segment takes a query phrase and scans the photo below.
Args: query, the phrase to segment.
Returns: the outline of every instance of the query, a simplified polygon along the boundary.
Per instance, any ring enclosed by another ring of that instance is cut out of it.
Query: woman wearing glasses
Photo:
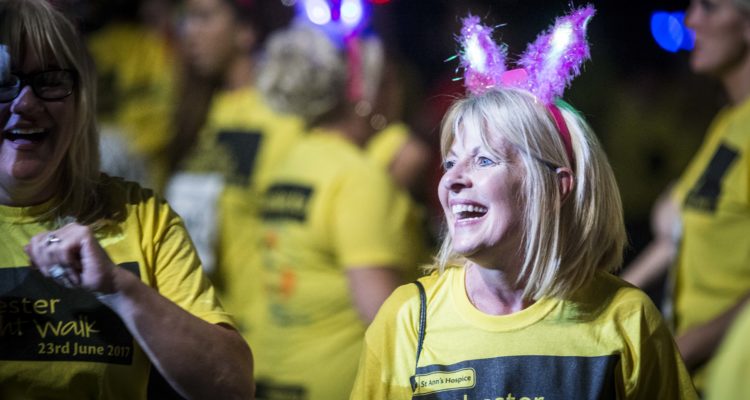
[[[145,399],[149,369],[155,366],[181,395],[190,398],[250,398],[252,394],[252,358],[248,347],[231,325],[231,320],[216,302],[213,289],[201,272],[198,258],[179,218],[159,198],[135,185],[99,173],[93,71],[87,54],[72,24],[44,0],[1,0],[0,9],[0,97],[0,315],[0,398],[98,399]]]

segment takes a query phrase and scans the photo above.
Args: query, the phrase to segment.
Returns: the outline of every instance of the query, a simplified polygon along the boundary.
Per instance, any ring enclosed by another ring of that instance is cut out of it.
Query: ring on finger
[[[49,277],[53,279],[58,283],[68,288],[72,288],[74,286],[72,282],[68,276],[67,277],[66,267],[61,264],[55,264],[49,268],[48,273]]]
[[[57,243],[61,241],[61,239],[54,234],[53,233],[49,233],[51,234],[48,234],[45,244],[48,246],[54,243]]]

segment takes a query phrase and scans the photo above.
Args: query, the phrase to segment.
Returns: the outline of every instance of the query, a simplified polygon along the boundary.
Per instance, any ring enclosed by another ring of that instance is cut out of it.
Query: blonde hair
[[[61,221],[73,218],[81,222],[91,222],[99,217],[103,207],[98,200],[96,188],[100,179],[99,141],[95,117],[95,79],[93,63],[76,29],[68,19],[45,0],[0,0],[0,43],[6,44],[9,48],[12,60],[23,60],[26,52],[32,52],[44,66],[54,62],[61,68],[73,70],[76,76],[76,83],[73,95],[75,100],[74,134],[70,147],[62,162],[57,196],[60,200],[59,206],[42,218],[52,221]]]
[[[492,151],[500,137],[512,143],[518,153],[525,172],[522,184],[523,202],[523,266],[518,278],[519,284],[525,284],[524,298],[535,300],[544,297],[567,297],[590,280],[597,270],[615,271],[620,265],[626,238],[619,190],[607,158],[590,128],[580,115],[564,106],[559,107],[571,134],[574,160],[568,160],[563,144],[549,110],[531,94],[521,90],[508,88],[492,90],[480,95],[464,98],[454,103],[443,120],[441,136],[441,149],[443,157],[448,153],[457,131],[478,130],[486,147]],[[453,252],[450,235],[446,234],[434,267],[442,272],[448,265],[462,265],[466,260]],[[574,192],[562,203],[555,167],[567,167],[574,171]]]

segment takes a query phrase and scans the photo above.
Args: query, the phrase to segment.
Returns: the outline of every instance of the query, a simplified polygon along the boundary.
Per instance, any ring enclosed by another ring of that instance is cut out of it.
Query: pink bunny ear
[[[501,84],[501,78],[506,69],[505,63],[506,51],[505,46],[498,46],[492,39],[492,28],[481,25],[478,17],[470,15],[463,19],[463,25],[459,39],[461,50],[459,54],[461,66],[464,70],[465,87],[473,94],[480,94],[491,88]]]
[[[538,97],[544,104],[550,104],[557,98],[562,97],[563,92],[574,78],[580,74],[580,68],[584,61],[590,58],[589,48],[586,38],[586,29],[588,21],[595,13],[593,6],[589,5],[573,11],[568,15],[558,18],[553,26],[546,32],[537,37],[534,43],[530,44],[522,56],[518,64],[527,71],[529,78],[526,83],[528,89]]]

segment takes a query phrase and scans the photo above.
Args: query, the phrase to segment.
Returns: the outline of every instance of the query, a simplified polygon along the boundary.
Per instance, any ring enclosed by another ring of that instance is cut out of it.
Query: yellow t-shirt
[[[744,399],[750,398],[750,349],[747,342],[750,336],[750,307],[745,306],[734,322],[724,338],[720,348],[714,358],[713,366],[706,380],[705,395],[705,400]]]
[[[403,123],[395,123],[389,125],[385,128],[377,133],[368,141],[366,149],[368,156],[384,169],[388,170],[391,164],[409,138],[410,133],[407,125]]]
[[[259,225],[257,211],[260,195],[267,184],[269,176],[303,132],[301,120],[274,112],[267,106],[258,92],[252,86],[235,90],[221,91],[215,94],[195,151],[189,155],[181,171],[172,178],[167,190],[167,197],[175,209],[186,221],[187,226],[196,243],[205,266],[219,289],[222,300],[228,311],[238,316],[238,323],[244,333],[249,332],[251,323],[241,316],[255,314],[250,309],[258,303],[253,299],[260,291],[258,276],[257,262],[251,262],[257,255]]]
[[[172,45],[165,36],[140,25],[124,23],[115,23],[93,33],[88,40],[88,46],[96,65],[98,77],[98,115],[100,124],[106,129],[111,129],[123,136],[131,151],[146,160],[149,184],[158,189],[162,188],[166,180],[167,166],[166,148],[172,138],[173,128],[171,123],[176,102],[175,55]]]
[[[736,107],[725,110],[718,115],[711,127],[704,143],[675,188],[674,195],[681,206],[682,234],[679,252],[675,267],[674,296],[674,314],[676,329],[678,335],[717,316],[737,302],[750,288],[750,160],[747,156],[750,145],[750,100]],[[693,374],[697,388],[702,389],[704,367]]]
[[[418,365],[416,359],[420,313],[420,298],[416,284],[403,285],[385,302],[372,325],[368,328],[352,399],[444,399],[698,399],[671,335],[658,311],[645,294],[611,275],[600,271],[591,283],[574,294],[570,300],[543,299],[523,310],[509,315],[495,316],[485,314],[474,307],[465,293],[465,268],[451,267],[440,275],[436,273],[420,279],[426,291],[426,312],[424,342]]]
[[[409,232],[402,244],[410,258],[405,261],[407,272],[406,280],[414,280],[423,275],[419,267],[430,262],[432,253],[427,232],[427,217],[425,208],[416,202],[408,192],[406,188],[399,188],[397,201],[402,204],[398,208],[406,211],[410,221],[407,225]],[[378,132],[369,140],[365,149],[367,156],[388,172],[391,165],[409,139],[410,132],[408,126],[403,123],[394,123]]]
[[[32,236],[47,229],[34,219],[53,205],[51,201],[39,206],[23,208],[0,206],[0,343],[0,399],[145,399],[150,362],[117,315],[87,292],[64,288],[29,268],[23,248]],[[105,177],[104,193],[110,207],[122,208],[124,220],[118,224],[118,230],[99,234],[98,240],[116,264],[138,275],[144,283],[192,314],[211,323],[234,323],[218,303],[211,285],[201,270],[198,258],[180,219],[163,201],[134,184]]]
[[[334,400],[348,397],[354,377],[365,328],[353,304],[346,273],[347,268],[391,266],[398,269],[403,263],[404,257],[400,243],[405,233],[405,214],[396,210],[396,190],[384,170],[368,159],[360,149],[336,133],[318,130],[311,132],[293,148],[283,164],[279,166],[266,192],[261,209],[264,236],[263,273],[265,309],[253,341],[259,399],[298,398],[312,400]]]

